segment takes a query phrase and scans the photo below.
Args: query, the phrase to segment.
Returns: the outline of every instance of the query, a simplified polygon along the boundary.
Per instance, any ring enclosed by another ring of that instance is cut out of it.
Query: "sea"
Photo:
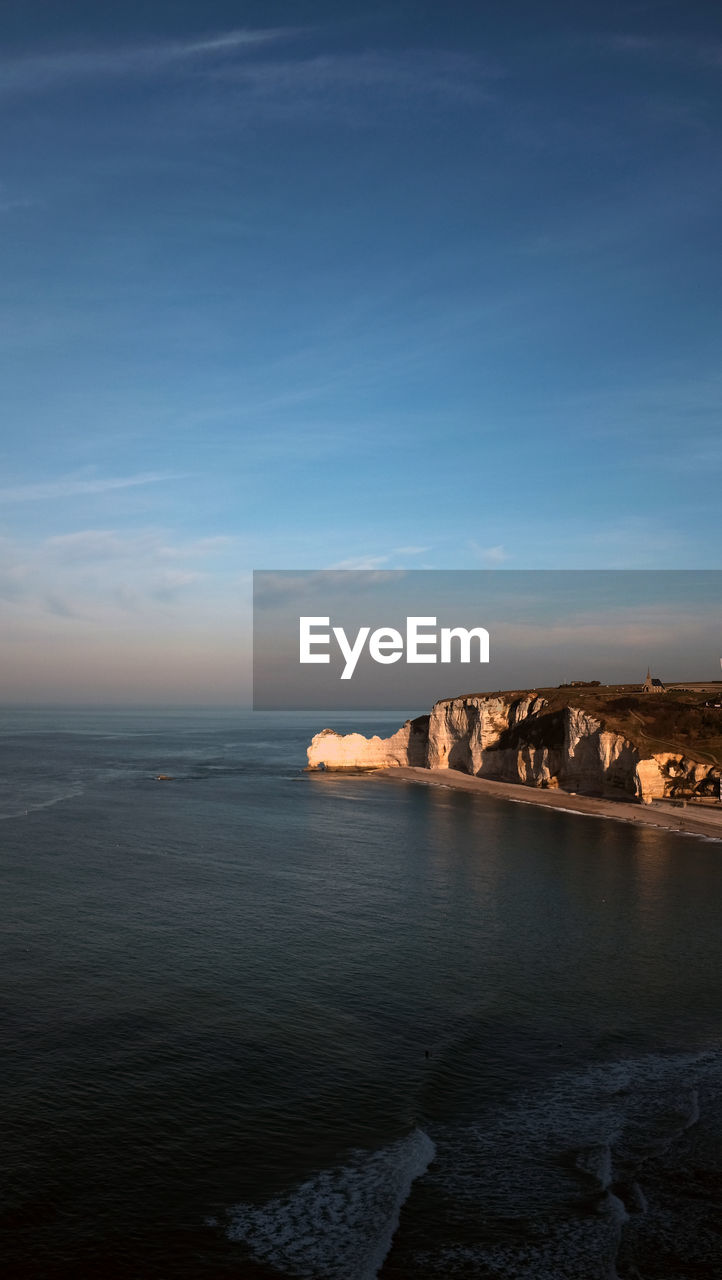
[[[378,776],[304,772],[306,743],[321,727],[389,733],[400,718],[366,713],[352,718],[239,710],[11,710],[0,711],[0,887],[2,922],[0,1103],[1,1201],[0,1275],[38,1280],[187,1280],[456,1280],[688,1280],[722,1275],[722,843]]]

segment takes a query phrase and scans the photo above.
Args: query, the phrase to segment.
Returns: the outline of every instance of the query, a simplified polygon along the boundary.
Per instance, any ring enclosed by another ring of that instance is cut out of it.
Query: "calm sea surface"
[[[2,924],[0,1108],[3,1173],[0,1272],[7,1277],[309,1278],[313,1280],[492,1277],[514,1280],[593,1280],[604,1277],[719,1277],[722,1261],[720,1196],[722,1160],[722,843],[367,776],[304,775],[305,745],[325,718],[241,713],[0,712],[0,873]],[[334,726],[389,732],[399,721],[357,717]]]

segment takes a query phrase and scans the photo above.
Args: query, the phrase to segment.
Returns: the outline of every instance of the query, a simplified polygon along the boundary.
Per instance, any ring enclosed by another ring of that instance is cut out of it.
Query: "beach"
[[[674,807],[667,801],[659,801],[644,805],[635,802],[583,795],[557,790],[545,790],[472,776],[453,769],[429,769],[418,767],[394,767],[374,771],[374,775],[386,779],[411,782],[469,792],[524,804],[536,805],[581,814],[659,828],[684,834],[722,840],[722,803],[717,808],[696,806]]]

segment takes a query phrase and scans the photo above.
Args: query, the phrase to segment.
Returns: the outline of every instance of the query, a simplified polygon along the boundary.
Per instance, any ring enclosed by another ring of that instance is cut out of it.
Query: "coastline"
[[[373,770],[374,774],[381,778],[465,791],[520,803],[547,807],[572,813],[661,828],[685,835],[699,836],[722,841],[722,804],[718,809],[706,811],[671,808],[663,802],[654,802],[648,805],[554,790],[541,790],[519,784],[479,778],[451,769],[429,769],[421,767],[398,766]]]

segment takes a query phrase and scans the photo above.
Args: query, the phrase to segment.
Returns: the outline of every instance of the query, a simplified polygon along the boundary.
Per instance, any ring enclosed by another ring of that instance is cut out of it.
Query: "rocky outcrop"
[[[679,754],[652,754],[617,732],[606,729],[601,722],[582,709],[569,705],[550,710],[547,700],[532,691],[524,694],[477,695],[439,701],[429,716],[406,722],[398,732],[386,739],[355,734],[342,736],[328,729],[315,736],[308,750],[309,769],[369,769],[404,766],[452,769],[490,779],[592,795],[636,799],[645,803],[664,798],[679,798],[717,794],[720,770]]]
[[[636,773],[639,756],[638,749],[621,734],[605,730],[597,720],[575,707],[567,707],[564,714],[564,745],[559,774],[559,785],[564,789],[590,794],[639,796]]]
[[[485,750],[476,773],[483,777],[545,788],[558,787],[568,791],[596,795],[625,795],[632,798],[636,793],[635,768],[639,757],[635,747],[621,735],[604,730],[600,723],[583,711],[570,706],[549,713],[542,698],[529,698],[509,706],[509,724]]]
[[[649,802],[655,799],[670,798],[683,799],[719,795],[720,773],[714,766],[690,759],[675,753],[657,753],[639,761],[637,768],[638,794],[640,799]]]
[[[341,735],[327,728],[315,735],[307,751],[309,769],[348,770],[362,770],[406,766],[424,767],[426,762],[429,716],[424,716],[409,720],[391,737],[385,739],[377,736],[367,738],[359,734]]]

